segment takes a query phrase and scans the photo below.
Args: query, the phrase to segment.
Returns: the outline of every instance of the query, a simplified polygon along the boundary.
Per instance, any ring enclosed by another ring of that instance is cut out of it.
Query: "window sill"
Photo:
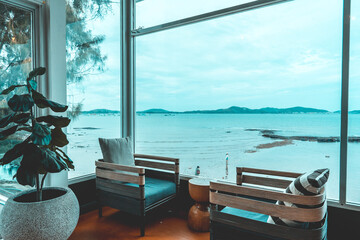
[[[89,174],[84,175],[77,177],[70,178],[69,177],[68,182],[69,185],[78,183],[90,180],[95,179],[95,173],[91,173]]]

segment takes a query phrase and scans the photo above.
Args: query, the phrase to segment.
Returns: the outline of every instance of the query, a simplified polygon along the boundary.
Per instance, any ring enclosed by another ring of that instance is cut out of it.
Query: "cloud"
[[[149,108],[160,107],[176,111],[199,109],[209,109],[232,106],[259,107],[272,106],[276,107],[303,106],[337,109],[340,100],[336,94],[340,92],[341,69],[341,40],[342,6],[341,1],[320,1],[304,0],[285,3],[165,31],[138,37],[136,39],[136,109],[141,110]],[[88,108],[96,108],[104,101],[112,108],[120,105],[116,102],[120,95],[119,81],[120,69],[120,30],[119,19],[116,13],[92,25],[95,32],[107,36],[101,50],[108,56],[106,73],[99,76],[92,76],[86,81],[83,95],[88,99],[86,103]],[[233,6],[240,1],[199,0],[195,1],[145,0],[137,4],[137,24],[147,27],[225,7]],[[360,71],[352,70],[352,76],[360,76]],[[357,59],[356,54],[353,59]]]

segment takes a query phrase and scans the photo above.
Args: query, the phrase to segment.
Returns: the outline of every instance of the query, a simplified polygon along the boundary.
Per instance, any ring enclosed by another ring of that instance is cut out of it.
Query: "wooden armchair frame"
[[[139,216],[141,219],[140,230],[141,236],[145,236],[145,217],[147,212],[175,198],[179,190],[180,183],[179,172],[179,158],[173,158],[139,154],[134,154],[135,166],[127,166],[111,163],[107,163],[100,160],[95,162],[96,168],[96,180],[97,198],[99,210],[99,216],[102,217],[102,206],[108,206]],[[146,183],[145,176],[171,181],[175,183],[176,187],[176,193],[166,197],[148,206],[145,205],[145,185]],[[131,183],[131,185],[125,184],[123,183]]]
[[[313,196],[303,196],[284,193],[283,191],[293,180],[302,174],[296,173],[266,170],[250,168],[237,168],[237,185],[233,184],[217,182],[210,182],[210,194],[211,212],[210,216],[211,222],[211,227],[210,231],[212,240],[219,239],[217,231],[223,227],[227,227],[249,233],[255,233],[261,239],[268,239],[311,240],[321,240],[325,238],[326,234],[327,225],[326,221],[320,228],[314,229],[302,229],[273,224],[233,215],[219,211],[219,206],[225,206],[277,217],[303,222],[319,222],[324,219],[327,212],[326,198],[324,188],[320,194]],[[289,202],[305,206],[311,206],[311,208],[298,208],[275,204],[276,201],[280,201]]]

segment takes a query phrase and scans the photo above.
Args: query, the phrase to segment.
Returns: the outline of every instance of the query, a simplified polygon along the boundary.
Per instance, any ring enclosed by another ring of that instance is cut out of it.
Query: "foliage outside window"
[[[69,171],[69,178],[80,177],[94,172],[94,161],[102,157],[98,141],[98,137],[109,138],[120,137],[120,32],[120,3],[107,0],[88,0],[82,1],[68,0],[66,6],[66,47],[67,75],[67,97],[69,108],[69,115],[73,120],[68,129],[68,135],[70,143],[68,147],[68,154],[74,160],[75,171]]]
[[[0,89],[4,89],[18,84],[25,79],[34,66],[33,49],[33,32],[32,28],[33,20],[33,16],[31,12],[23,9],[14,7],[0,1],[0,85]],[[15,188],[22,188],[11,178],[17,171],[19,165],[17,161],[7,166],[0,166],[0,191],[11,191]],[[27,90],[23,87],[18,87],[15,91],[5,95],[0,95],[0,118],[1,118],[12,112],[7,105],[8,100],[15,94],[22,94]],[[0,142],[0,156],[3,156],[4,153],[15,145],[23,141],[25,135],[21,132],[12,135],[14,136]]]

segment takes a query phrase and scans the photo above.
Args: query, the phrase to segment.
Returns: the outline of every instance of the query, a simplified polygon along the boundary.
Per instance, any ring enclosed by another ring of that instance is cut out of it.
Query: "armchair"
[[[281,191],[289,186],[291,182],[302,174],[296,173],[275,171],[247,168],[237,168],[237,184],[214,182],[210,182],[210,202],[211,204],[210,217],[211,222],[210,231],[211,240],[226,239],[242,239],[262,240],[266,239],[317,240],[326,239],[327,221],[326,222],[327,210],[325,191],[324,187],[319,194],[311,196],[295,195]],[[270,223],[268,221],[269,216],[277,217],[294,221],[305,223],[309,223],[310,227],[304,228],[298,228]],[[292,203],[297,206],[276,205],[277,201]]]
[[[140,230],[141,236],[145,236],[145,216],[151,210],[175,198],[179,190],[179,159],[174,158],[137,154],[133,154],[135,166],[127,166],[114,163],[108,163],[101,160],[95,162],[96,168],[96,180],[97,198],[99,209],[99,216],[102,217],[102,206],[108,206],[139,216],[140,220]]]

